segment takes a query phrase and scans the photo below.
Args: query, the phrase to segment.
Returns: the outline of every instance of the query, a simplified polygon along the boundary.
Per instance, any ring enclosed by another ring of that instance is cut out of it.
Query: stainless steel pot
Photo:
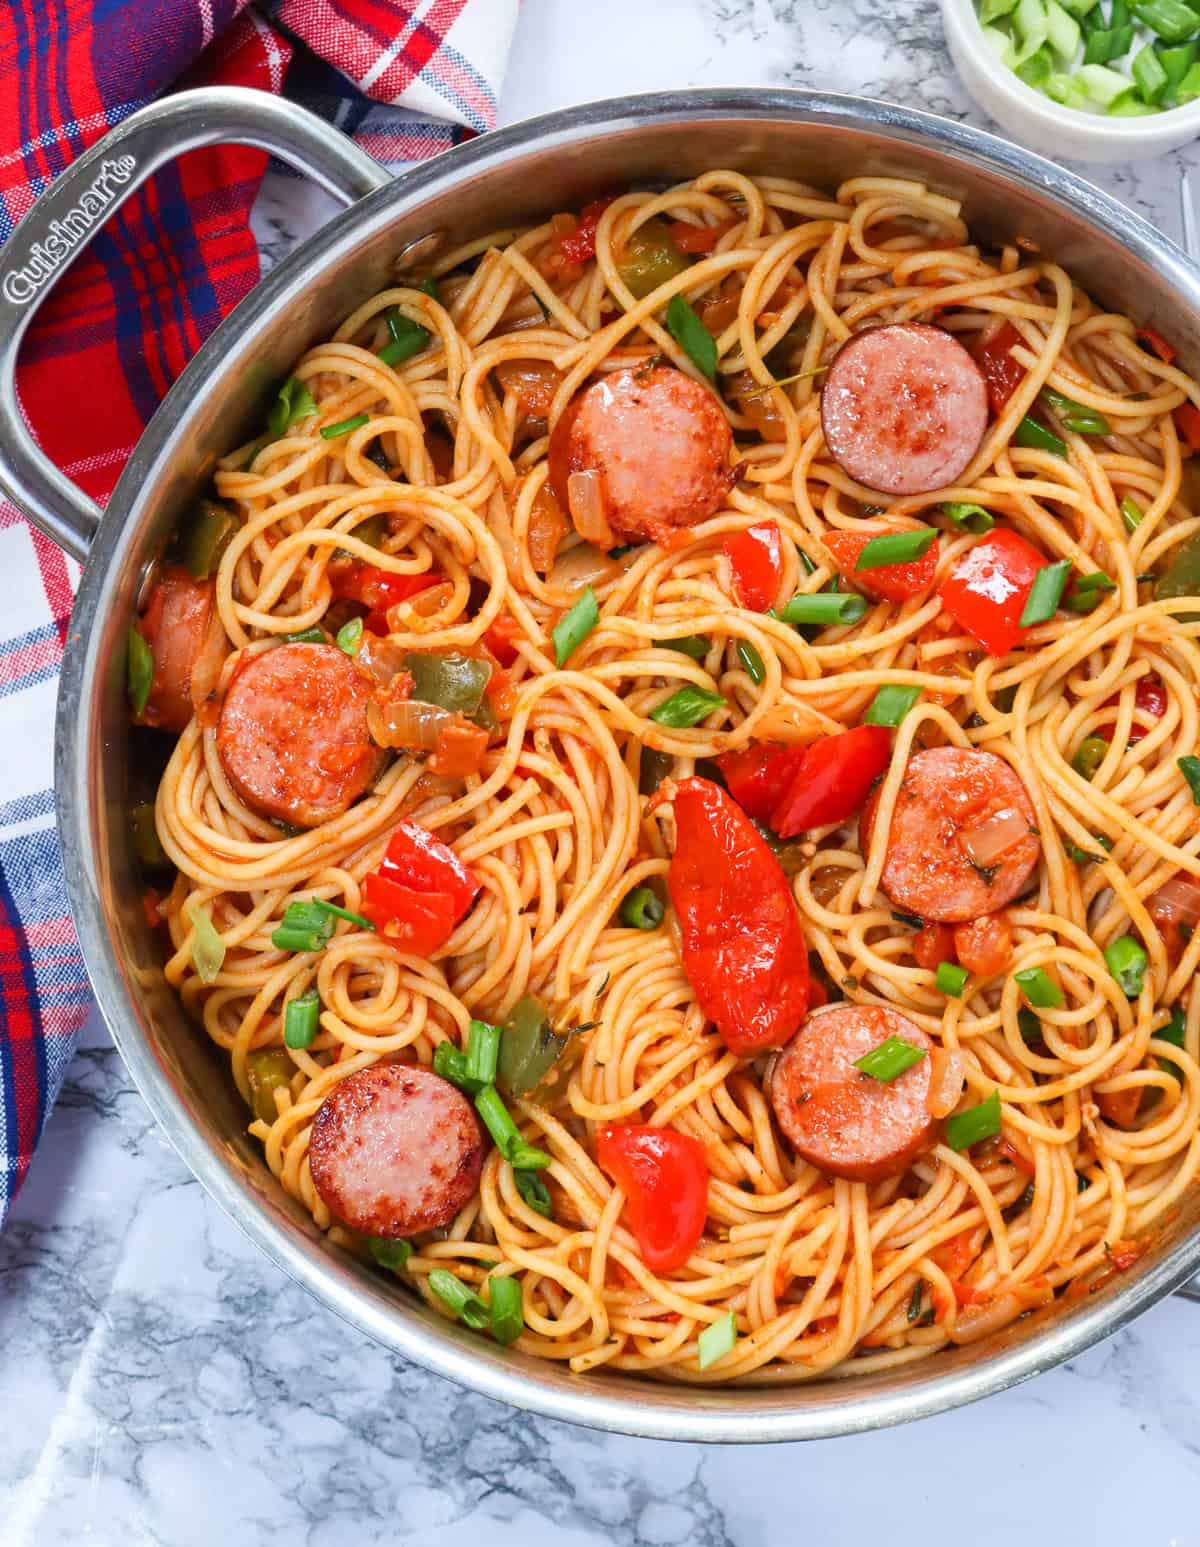
[[[158,945],[142,918],[125,817],[129,762],[122,642],[144,572],[220,454],[251,435],[280,376],[364,298],[389,283],[410,244],[425,238],[452,242],[582,202],[613,185],[677,180],[716,166],[786,175],[825,186],[865,173],[915,177],[962,200],[973,231],[986,238],[1032,237],[1107,304],[1158,328],[1177,343],[1184,365],[1200,371],[1200,275],[1172,243],[1105,194],[1047,162],[973,128],[868,100],[808,92],[732,90],[664,94],[587,105],[487,135],[395,180],[341,136],[298,108],[254,92],[214,88],[178,96],[137,113],[72,165],[35,205],[0,254],[0,482],[37,525],[86,564],[71,623],[57,710],[56,789],[68,888],[85,961],[103,1014],[134,1080],[185,1164],[270,1258],[347,1321],[402,1355],[479,1392],[546,1415],[633,1434],[688,1440],[754,1442],[833,1436],[923,1417],[1002,1389],[1071,1357],[1121,1326],[1200,1269],[1200,1189],[1186,1199],[1170,1231],[1138,1265],[1083,1301],[1034,1315],[986,1341],[871,1378],[710,1391],[598,1373],[584,1377],[498,1348],[432,1314],[386,1279],[326,1245],[307,1215],[284,1195],[266,1167],[222,1058],[184,1014],[161,974]],[[170,392],[136,448],[103,516],[30,442],[15,400],[14,367],[21,336],[46,287],[98,224],[158,166],[186,149],[222,141],[261,146],[294,165],[352,206],[273,271],[206,343]]]

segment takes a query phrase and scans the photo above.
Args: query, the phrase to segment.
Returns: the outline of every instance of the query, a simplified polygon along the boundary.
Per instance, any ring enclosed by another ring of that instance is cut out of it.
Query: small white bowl
[[[1200,136],[1200,100],[1150,116],[1131,118],[1116,118],[1080,111],[1057,103],[1022,82],[996,55],[982,32],[974,0],[940,0],[948,48],[962,80],[976,101],[1019,142],[1056,160],[1110,161],[1149,158],[1177,148]]]

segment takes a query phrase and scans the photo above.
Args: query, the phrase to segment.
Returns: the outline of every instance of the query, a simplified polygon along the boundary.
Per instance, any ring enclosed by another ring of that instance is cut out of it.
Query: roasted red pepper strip
[[[692,254],[711,252],[721,237],[739,223],[741,217],[735,216],[714,226],[699,226],[689,222],[678,221],[670,223],[668,229],[672,240],[680,251]]]
[[[902,601],[929,589],[935,577],[939,553],[939,545],[936,539],[924,555],[918,560],[859,571],[854,568],[864,547],[876,537],[885,535],[885,529],[879,528],[856,532],[839,530],[827,533],[822,540],[833,559],[842,577],[869,593],[894,601]]]
[[[764,743],[753,743],[746,747],[719,755],[715,760],[733,798],[749,816],[763,822],[769,822],[777,806],[789,787],[795,772],[803,760],[805,747],[781,747]]]
[[[629,1219],[644,1264],[655,1273],[673,1272],[687,1263],[703,1232],[707,1213],[708,1173],[704,1148],[698,1140],[672,1129],[646,1125],[605,1124],[596,1129],[597,1159],[626,1195]]]
[[[774,521],[768,521],[737,532],[724,541],[723,550],[731,569],[737,600],[742,607],[763,613],[776,602],[782,577],[782,542],[779,527]]]
[[[1173,419],[1190,453],[1200,450],[1200,412],[1193,403],[1187,402],[1174,409]]]
[[[891,734],[884,726],[864,725],[824,738],[803,749],[803,759],[794,774],[790,786],[768,821],[780,838],[788,838],[817,827],[846,821],[861,808],[877,778],[887,769],[891,754]]]
[[[1160,334],[1156,330],[1149,328],[1141,328],[1137,334],[1137,339],[1141,342],[1162,361],[1169,364],[1173,362],[1177,355],[1177,350]]]
[[[417,823],[406,819],[400,822],[391,835],[382,865],[365,878],[365,912],[385,938],[417,955],[429,955],[444,944],[481,889],[481,883],[450,848]]]
[[[444,577],[434,569],[416,574],[397,574],[354,560],[349,562],[338,561],[329,564],[327,573],[335,599],[354,601],[376,612],[382,612],[443,581]]]
[[[1020,619],[1037,573],[1049,563],[1037,549],[1010,529],[996,528],[962,556],[937,592],[946,611],[992,655],[1000,656],[1012,649],[1023,637]]]
[[[809,979],[807,953],[794,900],[779,862],[745,814],[723,790],[709,781],[696,777],[664,782],[647,806],[648,813],[666,802],[674,805],[677,839],[667,881],[681,929],[683,966],[702,1012],[715,1024],[728,1050],[744,1057],[785,1044],[798,1029],[807,1007]]]
[[[514,664],[517,658],[516,640],[524,637],[523,631],[517,621],[510,614],[501,613],[483,636],[483,641],[495,657],[500,666],[507,668]]]
[[[990,405],[995,415],[1000,416],[1027,372],[1010,354],[1011,349],[1022,342],[1021,336],[1012,323],[1006,322],[989,340],[976,351],[976,357],[985,377]]]
[[[602,199],[590,203],[582,209],[575,229],[558,237],[557,242],[559,253],[565,262],[581,264],[595,258],[595,238],[600,218],[613,199]]]

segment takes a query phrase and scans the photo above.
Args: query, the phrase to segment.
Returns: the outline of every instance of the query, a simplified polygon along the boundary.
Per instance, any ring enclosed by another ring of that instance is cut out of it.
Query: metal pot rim
[[[1107,194],[1048,161],[968,125],[865,98],[807,91],[732,89],[657,93],[596,102],[535,118],[451,150],[363,199],[350,213],[324,227],[271,272],[208,340],[165,398],[130,458],[96,535],[76,600],[61,678],[56,741],[58,815],[67,881],[83,956],[103,1015],[137,1087],[184,1163],[222,1207],[274,1263],[345,1320],[395,1352],[472,1390],[545,1416],[623,1433],[687,1441],[762,1442],[829,1437],[926,1417],[1004,1389],[1080,1353],[1122,1326],[1200,1269],[1200,1231],[1127,1279],[1119,1293],[1056,1315],[1021,1344],[959,1369],[946,1354],[921,1366],[930,1373],[911,1385],[882,1392],[856,1392],[856,1382],[714,1389],[598,1376],[577,1378],[548,1362],[513,1359],[417,1306],[401,1303],[370,1275],[287,1227],[184,1112],[167,1074],[144,1042],[114,953],[90,861],[97,816],[88,774],[87,710],[98,698],[97,621],[105,616],[111,577],[128,558],[139,494],[168,450],[195,394],[219,364],[224,343],[287,304],[315,274],[363,237],[441,190],[539,149],[664,123],[703,119],[834,123],[967,159],[1027,193],[1035,192],[1114,236],[1131,255],[1155,267],[1194,310],[1200,313],[1200,277],[1177,246]]]

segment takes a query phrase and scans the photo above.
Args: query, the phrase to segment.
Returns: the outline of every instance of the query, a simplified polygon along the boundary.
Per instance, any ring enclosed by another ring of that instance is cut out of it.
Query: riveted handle
[[[33,523],[75,558],[83,561],[101,514],[99,507],[67,478],[37,446],[24,421],[16,395],[16,362],[23,334],[53,283],[98,229],[161,165],[190,150],[230,142],[265,150],[296,168],[347,205],[390,182],[390,174],[346,137],[303,108],[267,93],[238,87],[212,87],[176,94],[136,112],[80,156],[41,196],[0,251],[0,487]]]

